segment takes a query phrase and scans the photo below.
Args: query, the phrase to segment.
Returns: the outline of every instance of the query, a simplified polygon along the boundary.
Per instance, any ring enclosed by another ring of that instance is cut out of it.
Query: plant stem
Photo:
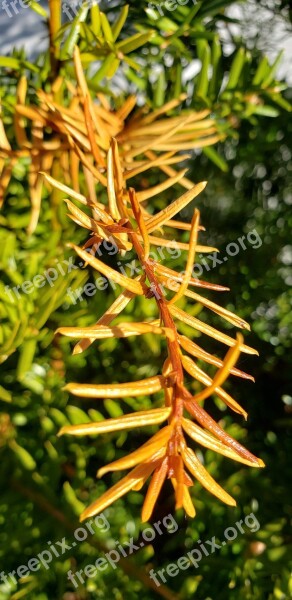
[[[49,8],[50,12],[49,19],[49,27],[50,49],[51,77],[53,79],[57,76],[59,68],[58,57],[59,59],[59,51],[58,47],[59,45],[56,41],[56,37],[59,30],[61,26],[61,8],[62,4],[61,0],[49,0]]]
[[[143,255],[144,254],[142,246],[139,241],[137,235],[132,233],[131,236],[132,241],[140,261],[147,276],[153,288],[155,297],[164,325],[172,330],[174,334],[174,339],[172,340],[167,339],[167,343],[170,359],[172,363],[176,379],[174,386],[175,393],[174,396],[174,400],[173,411],[171,416],[171,420],[175,419],[179,424],[183,411],[183,399],[181,396],[181,390],[183,386],[184,378],[183,369],[180,357],[180,347],[177,336],[177,330],[172,317],[168,309],[167,302],[164,298],[160,283],[157,279],[150,261],[149,260],[145,261]],[[176,434],[174,431],[174,437]]]
[[[51,516],[62,524],[65,530],[72,534],[80,526],[79,522],[70,520],[56,507],[49,502],[46,497],[36,491],[29,488],[18,481],[12,480],[10,484],[13,490],[29,499],[45,513]],[[155,583],[148,575],[146,569],[140,567],[128,558],[120,557],[119,564],[120,568],[131,578],[138,580],[147,588],[166,600],[181,600],[181,596],[170,590],[166,585],[162,584],[158,588]],[[100,552],[106,553],[108,549],[107,545],[94,537],[89,537],[86,541]]]

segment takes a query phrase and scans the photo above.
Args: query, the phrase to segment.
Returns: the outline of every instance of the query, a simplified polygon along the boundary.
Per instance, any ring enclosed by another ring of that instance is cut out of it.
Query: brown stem
[[[55,519],[61,523],[65,529],[70,533],[74,532],[79,526],[79,522],[72,522],[57,508],[53,505],[41,494],[24,486],[20,482],[13,480],[11,483],[11,487],[17,492],[30,499],[33,503],[41,508],[44,512],[49,514]],[[124,558],[120,557],[119,564],[123,571],[129,576],[138,580],[143,583],[144,586],[152,590],[166,600],[180,600],[180,596],[174,593],[165,585],[161,584],[159,588],[156,586],[155,582],[151,580],[146,571],[140,568],[128,558]],[[105,553],[108,551],[107,546],[97,539],[92,538],[88,538],[87,541],[90,545]]]
[[[170,419],[177,421],[178,426],[174,428],[173,434],[169,446],[170,454],[176,454],[177,450],[178,440],[181,435],[180,419],[183,413],[184,404],[181,392],[183,387],[184,377],[183,369],[180,357],[180,347],[178,339],[176,326],[170,313],[159,282],[154,272],[152,264],[149,260],[145,261],[144,256],[143,248],[139,241],[136,232],[130,234],[136,252],[150,283],[153,288],[156,301],[165,327],[170,328],[174,334],[174,340],[167,339],[167,343],[169,355],[176,378],[174,385],[175,392],[174,397],[173,411]]]

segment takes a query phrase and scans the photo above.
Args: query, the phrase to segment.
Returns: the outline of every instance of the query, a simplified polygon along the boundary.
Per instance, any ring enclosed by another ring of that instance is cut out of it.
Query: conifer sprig
[[[235,505],[235,500],[214,481],[187,443],[185,435],[197,443],[249,466],[263,467],[263,463],[223,430],[200,404],[215,393],[233,410],[246,418],[246,412],[222,387],[230,374],[244,378],[253,378],[234,367],[240,353],[257,354],[254,349],[244,344],[242,335],[238,334],[235,339],[183,311],[177,304],[184,296],[202,304],[238,328],[249,329],[248,324],[231,312],[193,292],[189,287],[215,288],[211,284],[192,278],[192,270],[198,248],[203,252],[207,248],[197,245],[200,227],[200,212],[195,208],[189,229],[189,242],[183,246],[188,252],[184,274],[168,269],[151,257],[152,233],[160,232],[154,242],[164,246],[168,244],[163,228],[170,227],[178,213],[203,191],[207,182],[197,184],[153,216],[143,206],[135,189],[127,187],[117,141],[112,139],[108,153],[106,183],[109,204],[105,205],[65,188],[70,197],[91,209],[91,218],[70,200],[66,200],[70,217],[92,234],[83,248],[70,244],[84,262],[120,286],[123,291],[97,323],[89,327],[61,327],[56,332],[79,340],[73,352],[80,353],[96,340],[111,337],[139,336],[149,332],[165,339],[167,351],[160,375],[129,383],[103,385],[70,383],[64,388],[74,395],[91,398],[120,398],[163,392],[164,406],[146,411],[142,411],[103,421],[63,427],[59,434],[84,435],[118,431],[167,422],[152,438],[137,450],[99,470],[99,477],[110,471],[131,469],[129,473],[85,510],[80,519],[97,514],[130,490],[139,490],[152,475],[142,510],[142,521],[149,520],[164,481],[168,477],[173,484],[177,509],[182,507],[191,518],[196,514],[189,491],[194,477],[208,490],[228,505]],[[109,239],[113,239],[119,252],[134,251],[143,275],[133,278],[121,273],[93,255],[98,245]],[[136,296],[155,298],[158,318],[139,322],[113,322]],[[179,332],[181,323],[186,323],[196,331],[218,340],[229,348],[223,360],[211,355]],[[212,380],[195,362],[198,358],[218,367]],[[186,373],[202,384],[202,389],[193,396],[184,380]],[[66,191],[63,185],[45,176],[50,183]],[[186,229],[185,224],[175,220],[175,229]],[[142,200],[148,199],[144,192]]]

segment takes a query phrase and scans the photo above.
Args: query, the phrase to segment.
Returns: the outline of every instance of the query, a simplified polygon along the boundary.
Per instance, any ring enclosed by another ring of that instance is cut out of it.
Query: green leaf
[[[149,32],[142,33],[138,33],[117,44],[116,47],[119,51],[125,54],[127,54],[137,49],[145,44],[149,41],[153,34],[153,31],[147,31]]]
[[[35,12],[46,19],[48,19],[49,16],[47,11],[36,1],[34,0],[30,0],[29,5],[28,3],[29,8],[30,8]]]
[[[117,402],[111,399],[105,399],[104,401],[104,405],[109,414],[111,418],[117,418],[124,415],[123,411],[121,408],[120,403]]]
[[[41,329],[45,324],[55,307],[55,303],[57,292],[52,292],[52,288],[51,288],[47,290],[47,292],[50,296],[49,300],[43,308],[43,306],[39,306],[37,311],[36,314],[35,325],[37,329]],[[43,298],[45,296],[42,296],[42,300]]]
[[[66,416],[63,412],[56,408],[52,407],[49,412],[50,416],[54,419],[55,423],[60,427],[67,425],[71,424],[70,423]]]
[[[208,76],[211,56],[211,52],[210,47],[208,43],[206,43],[205,48],[203,52],[202,62],[202,66],[200,74],[199,74],[197,86],[195,90],[196,95],[207,101],[208,87],[209,81]]]
[[[40,69],[39,67],[34,64],[29,62],[29,61],[24,60],[21,62],[21,66],[26,68],[33,72],[38,73],[39,73]]]
[[[103,421],[104,419],[104,417],[101,412],[100,412],[95,409],[91,408],[88,411],[88,413],[92,421],[96,422]]]
[[[30,592],[31,592],[37,587],[37,583],[38,582],[34,581],[33,582],[19,590],[19,591],[13,594],[13,596],[11,596],[11,600],[22,600],[22,598],[29,597]]]
[[[83,23],[80,23],[80,40],[85,40],[84,41],[87,47],[91,47],[95,45],[96,41],[96,37],[92,31],[92,27],[85,22],[81,22]],[[81,45],[81,41],[80,41],[80,45]]]
[[[171,33],[175,33],[178,29],[178,25],[168,17],[162,17],[159,21],[159,27],[160,31],[163,31],[168,34]]]
[[[182,65],[180,61],[176,66],[175,79],[174,86],[174,90],[173,94],[174,98],[178,98],[180,96],[182,89]]]
[[[146,80],[143,78],[142,78],[131,69],[130,68],[127,72],[126,70],[126,76],[129,81],[133,83],[136,87],[142,91],[145,91],[146,87]]]
[[[123,59],[124,62],[130,66],[128,67],[130,67],[136,71],[140,71],[141,67],[141,65],[135,61],[129,56],[125,55]]]
[[[65,60],[67,58],[72,56],[73,54],[74,47],[77,43],[79,38],[81,23],[85,21],[89,10],[89,4],[85,3],[81,7],[73,21],[68,35],[66,40],[61,49],[60,56],[61,60]]]
[[[115,60],[113,61],[111,66],[108,71],[107,77],[110,79],[114,76],[116,72],[119,67],[120,63],[120,61],[119,59],[115,57]]]
[[[87,414],[82,410],[78,407],[72,405],[68,405],[66,411],[67,409],[68,416],[71,424],[74,425],[78,425],[84,423],[90,423],[91,421]]]
[[[20,316],[21,320],[18,322],[18,326],[15,335],[15,340],[14,338],[13,344],[14,348],[17,348],[22,342],[27,330],[28,325],[29,315],[23,311],[23,313],[21,309],[19,317]]]
[[[262,82],[262,86],[263,88],[267,88],[273,81],[274,76],[281,61],[283,57],[284,51],[282,50],[277,56],[274,62],[271,66],[270,73],[264,79]]]
[[[101,12],[100,15],[101,22],[101,26],[104,36],[105,40],[110,43],[112,43],[114,40],[113,33],[111,27],[107,18],[105,14]]]
[[[92,3],[90,11],[91,17],[91,22],[92,30],[94,34],[96,37],[100,34],[101,28],[101,22],[100,11],[99,6],[96,0],[94,0]]]
[[[253,114],[256,114],[264,116],[272,117],[276,117],[279,115],[279,111],[275,108],[271,106],[265,105],[257,105],[259,106],[254,106],[253,110]]]
[[[129,5],[127,5],[122,8],[120,15],[113,25],[112,28],[113,41],[116,41],[124,25],[127,18],[129,9]]]
[[[196,4],[189,10],[188,15],[184,18],[182,23],[178,29],[176,31],[171,38],[171,43],[175,39],[184,34],[187,29],[189,25],[193,20],[195,16],[199,11],[201,7],[202,3],[203,2],[196,2]],[[202,30],[204,31],[203,27]]]
[[[19,380],[22,380],[26,373],[30,371],[34,356],[36,348],[37,338],[35,337],[25,342],[21,347],[20,356],[17,367],[17,376]]]
[[[82,65],[86,68],[91,64],[96,62],[101,59],[100,58],[98,55],[93,52],[85,52],[80,54],[81,62],[82,60]]]
[[[34,459],[28,451],[19,445],[17,444],[15,440],[12,440],[9,445],[10,447],[17,456],[24,468],[28,470],[34,470],[36,467],[36,463]]]
[[[213,71],[209,86],[209,92],[210,96],[217,97],[219,93],[221,86],[222,79],[220,71],[221,59],[222,54],[221,45],[220,41],[218,36],[216,36],[213,41],[212,45],[211,56],[211,62]]]
[[[64,495],[66,500],[73,510],[76,515],[79,516],[82,511],[84,510],[85,506],[77,497],[75,491],[71,486],[69,482],[68,481],[63,484]]]
[[[246,54],[244,49],[243,48],[239,48],[232,63],[231,67],[228,81],[225,90],[231,89],[235,89],[238,84],[239,79],[245,62]]]
[[[279,94],[277,93],[271,93],[270,91],[269,95],[269,99],[270,99],[281,107],[289,112],[291,112],[292,108],[292,105],[284,98]]]
[[[259,86],[265,78],[266,78],[270,75],[271,69],[267,57],[263,57],[260,63],[259,64],[254,77],[252,81],[253,86]]]
[[[214,148],[215,147],[204,147],[203,149],[202,147],[202,152],[215,164],[224,172],[228,172],[228,165],[226,161],[224,159]]]
[[[144,9],[149,18],[155,21],[157,20],[157,14],[154,8],[150,7],[150,5]]]
[[[118,67],[120,62],[113,53],[112,53],[107,56],[107,57],[103,62],[101,66],[95,74],[90,81],[91,86],[92,85],[96,85],[101,82],[104,77],[110,77],[110,73],[113,73],[114,69],[116,71]]]
[[[11,57],[0,56],[0,67],[4,67],[9,68],[16,70],[18,70],[20,66],[20,60],[15,58]]]
[[[217,13],[223,9],[225,9],[227,5],[232,3],[232,1],[230,0],[211,0],[213,1],[204,2],[202,8],[201,15],[204,16],[206,15],[210,16],[212,14]]]
[[[197,52],[199,60],[203,63],[205,51],[205,49],[207,45],[207,40],[203,38],[206,36],[204,34],[206,33],[204,27],[201,25],[197,25],[195,30],[194,33],[195,42],[197,47]]]
[[[11,402],[12,401],[12,397],[11,393],[0,385],[0,400],[7,402]]]
[[[157,81],[155,85],[154,99],[154,103],[155,107],[159,108],[160,107],[165,103],[165,94],[166,86],[165,73],[164,68],[159,74]]]

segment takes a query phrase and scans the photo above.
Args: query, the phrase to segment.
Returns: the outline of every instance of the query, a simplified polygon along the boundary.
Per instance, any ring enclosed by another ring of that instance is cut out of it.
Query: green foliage
[[[36,102],[36,89],[50,89],[50,82],[58,72],[73,82],[72,56],[74,44],[79,45],[90,91],[119,96],[119,77],[124,77],[131,93],[140,93],[153,109],[186,91],[186,107],[198,110],[209,108],[227,139],[190,159],[188,176],[195,181],[209,180],[200,208],[207,231],[204,241],[222,250],[255,228],[263,243],[257,250],[250,244],[227,262],[204,273],[204,278],[231,287],[225,306],[250,321],[253,328],[247,342],[258,348],[261,357],[250,368],[256,378],[256,385],[247,382],[235,389],[238,398],[251,415],[244,429],[239,419],[233,424],[217,400],[211,407],[213,418],[222,419],[227,431],[243,443],[248,436],[250,449],[266,461],[265,471],[249,471],[209,452],[204,453],[205,466],[238,500],[236,510],[221,505],[196,486],[195,505],[199,514],[192,522],[177,513],[178,531],[157,537],[113,569],[109,568],[75,590],[67,579],[68,569],[83,569],[115,545],[115,539],[124,544],[132,537],[140,544],[142,528],[139,518],[143,495],[131,494],[106,511],[111,530],[97,532],[55,559],[49,570],[43,568],[9,588],[0,584],[0,600],[28,600],[121,598],[146,600],[161,595],[161,588],[149,589],[148,569],[162,569],[193,548],[198,540],[223,539],[224,530],[253,511],[261,525],[257,532],[246,531],[198,565],[167,580],[169,597],[229,600],[284,600],[292,595],[289,561],[291,554],[291,505],[288,484],[292,474],[288,459],[291,452],[291,330],[291,197],[291,125],[288,121],[289,91],[285,92],[285,83],[277,81],[278,57],[272,65],[256,48],[247,49],[246,40],[234,39],[234,50],[226,57],[219,22],[229,23],[224,11],[232,1],[217,0],[189,3],[154,20],[145,3],[129,2],[129,11],[123,3],[106,3],[105,14],[101,16],[97,3],[88,9],[84,2],[74,20],[64,25],[55,39],[59,71],[52,74],[48,52],[31,64],[21,49],[0,60],[1,73],[0,87],[6,132],[13,149],[16,145],[12,126],[16,84],[23,73],[29,80],[27,104]],[[95,420],[151,406],[149,397],[97,404],[69,399],[61,389],[66,381],[121,382],[157,374],[161,347],[157,340],[145,335],[134,348],[125,340],[110,339],[92,346],[84,355],[71,356],[69,341],[53,336],[58,325],[89,325],[96,321],[116,296],[112,289],[75,303],[65,290],[81,288],[91,275],[87,270],[74,270],[54,281],[11,300],[4,286],[16,287],[54,268],[71,257],[65,243],[73,238],[78,244],[79,228],[67,220],[63,207],[51,205],[45,191],[37,229],[29,238],[26,233],[30,210],[27,176],[28,162],[24,159],[13,167],[12,177],[0,220],[0,302],[1,334],[0,439],[2,495],[0,513],[2,527],[0,553],[2,568],[7,574],[65,536],[71,546],[81,509],[117,479],[107,475],[106,482],[96,481],[96,468],[132,450],[147,438],[141,432],[129,437],[127,432],[90,439],[57,438],[58,430],[64,425]],[[161,497],[153,523],[174,510],[170,486]],[[154,310],[151,301],[137,299],[134,306],[135,320]],[[164,207],[171,199],[166,191],[153,203],[154,210]],[[185,77],[187,64],[200,60],[198,75]],[[169,262],[170,267],[183,269],[180,257]],[[30,7],[45,16],[43,9],[34,1]],[[158,182],[145,177],[145,186]],[[250,369],[243,360],[239,367]],[[131,317],[132,304],[125,311]]]

